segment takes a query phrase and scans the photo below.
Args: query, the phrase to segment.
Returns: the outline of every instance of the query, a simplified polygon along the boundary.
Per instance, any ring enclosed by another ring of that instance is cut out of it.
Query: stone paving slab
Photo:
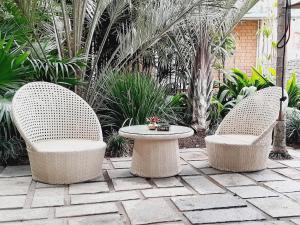
[[[300,182],[299,182],[292,180],[287,180],[285,181],[275,181],[265,182],[264,184],[269,187],[278,192],[282,193],[295,192],[299,191],[300,193]]]
[[[49,213],[49,208],[42,208],[38,209],[25,209],[7,210],[0,210],[0,222],[19,221],[27,220],[40,219],[44,219],[48,217]]]
[[[252,204],[254,205],[258,208],[263,211],[267,214],[275,218],[282,217],[300,216],[300,204],[297,203],[293,201],[286,197],[276,197],[272,198],[260,198],[247,200]]]
[[[65,188],[61,187],[57,187],[59,188],[50,188],[36,189],[36,191],[35,191],[32,203],[32,207],[42,207],[59,206],[63,206],[64,204],[64,192]]]
[[[133,190],[138,189],[142,189],[151,188],[152,186],[148,183],[146,179],[139,177],[135,177],[133,178],[120,178],[112,179],[113,184],[116,191]]]
[[[210,224],[224,222],[231,222],[248,221],[263,220],[267,218],[262,214],[262,213],[258,211],[248,207],[243,207],[245,208],[238,208],[220,209],[212,210],[194,211],[190,211],[184,212],[184,214],[189,220],[192,224]]]
[[[242,198],[255,198],[270,197],[274,197],[279,196],[279,194],[275,192],[269,190],[263,187],[259,186],[240,186],[238,187],[228,187],[228,189],[232,192],[236,194]]]
[[[233,196],[229,194],[213,194],[211,195],[194,196],[182,197],[173,197],[172,200],[174,203],[181,211],[196,210],[217,209],[235,207],[245,207],[247,202],[243,200]]]
[[[103,214],[105,215],[96,216],[84,217],[71,219],[68,221],[68,225],[123,225],[122,219],[120,215],[118,214]]]
[[[188,183],[192,188],[200,194],[209,194],[222,193],[227,192],[212,182],[207,178],[203,176],[185,176],[183,177],[182,177],[184,181]]]
[[[166,200],[162,199],[146,199],[148,200],[143,200],[129,201],[123,202],[124,207],[127,213],[132,225],[140,225],[153,223],[164,222],[168,222],[181,220],[181,218],[179,214],[167,204]]]
[[[254,185],[255,183],[255,182],[243,175],[236,173],[229,173],[231,174],[227,174],[211,175],[210,177],[215,180],[222,185],[226,187],[231,186],[235,186],[250,185]]]
[[[268,169],[257,172],[245,173],[234,173],[217,170],[211,167],[206,159],[207,155],[203,149],[180,150],[183,159],[181,159],[182,171],[178,176],[158,179],[147,179],[134,176],[130,173],[131,158],[125,158],[105,159],[103,166],[103,176],[96,179],[78,184],[66,185],[53,185],[45,184],[31,180],[29,166],[17,166],[5,168],[5,173],[0,170],[0,225],[133,225],[137,224],[158,225],[189,225],[193,224],[248,225],[271,225],[300,224],[300,179],[298,179],[298,162],[300,158],[289,161],[268,161]],[[292,153],[300,156],[300,150]],[[276,220],[279,215],[280,220]]]
[[[70,217],[79,216],[92,215],[108,213],[113,213],[118,212],[118,209],[115,203],[101,203],[97,204],[89,204],[85,205],[69,206],[60,207],[56,208],[55,212],[55,216],[59,218],[60,217]]]
[[[175,177],[171,177],[167,178],[153,179],[152,180],[155,184],[156,186],[160,188],[167,187],[181,187],[184,185]]]
[[[114,170],[109,170],[107,171],[110,178],[110,179],[119,178],[123,178],[132,177],[135,175],[131,174],[130,169],[116,169]]]
[[[4,169],[0,174],[0,178],[3,177],[16,177],[31,176],[31,170],[29,165],[26,165],[22,166],[9,166]]]
[[[43,219],[45,220],[34,220],[19,222],[12,222],[4,223],[0,223],[2,225],[68,225],[66,219],[53,219],[49,220]]]
[[[173,188],[164,188],[152,189],[142,190],[143,195],[147,198],[160,197],[168,197],[175,196],[190,195],[194,193],[190,191],[190,190],[185,187],[177,187]]]
[[[291,167],[300,168],[300,160],[282,160],[278,161],[278,162],[289,167]]]
[[[69,188],[69,194],[73,195],[76,194],[87,194],[105,192],[109,192],[109,190],[108,186],[106,182],[93,182],[91,183],[87,183],[71,184]]]
[[[271,170],[263,170],[261,171],[248,173],[244,173],[244,175],[245,175],[256,181],[261,182],[267,181],[286,180],[286,178]]]
[[[0,209],[12,209],[23,208],[23,207],[25,203],[26,197],[25,195],[21,195],[19,196],[0,196]]]
[[[3,195],[22,195],[27,194],[31,181],[31,177],[16,177],[14,178],[6,178],[0,179],[0,196]]]
[[[300,171],[299,169],[291,168],[283,168],[281,169],[274,169],[274,171],[283,175],[291,179],[300,179]]]
[[[72,195],[71,198],[71,204],[86,204],[91,203],[106,202],[110,202],[128,200],[132,200],[140,198],[140,195],[135,191],[121,191],[119,192],[104,193],[98,194],[94,194],[76,195]]]

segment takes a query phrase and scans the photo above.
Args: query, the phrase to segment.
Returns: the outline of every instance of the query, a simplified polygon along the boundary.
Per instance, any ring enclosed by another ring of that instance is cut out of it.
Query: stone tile
[[[209,163],[207,162],[209,161],[204,160],[202,161],[189,161],[189,165],[190,164],[194,167],[198,169],[210,167]]]
[[[129,201],[123,202],[124,207],[130,220],[132,225],[140,225],[152,223],[166,222],[177,221],[181,219],[181,218],[174,209],[171,208],[164,199],[149,199],[145,200],[141,200]]]
[[[283,175],[291,179],[300,179],[300,170],[293,168],[284,168],[280,169],[274,169],[274,171]]]
[[[132,159],[132,157],[118,157],[114,158],[110,158],[110,161],[114,162],[123,161],[131,161]]]
[[[298,225],[300,225],[300,218],[296,218],[298,219],[291,219],[292,222]]]
[[[152,189],[142,190],[143,195],[147,198],[160,197],[167,197],[176,196],[189,195],[193,194],[192,192],[185,187],[176,187],[174,188],[164,188]]]
[[[103,171],[104,170],[109,170],[114,168],[108,163],[103,163],[102,166]]]
[[[131,166],[131,161],[115,161],[117,162],[112,162],[114,168],[117,169],[123,169],[130,168]]]
[[[135,191],[123,191],[121,192],[116,192],[106,193],[94,194],[76,195],[72,195],[71,198],[71,204],[85,204],[89,203],[106,202],[118,201],[129,200],[139,199],[140,197],[140,195]]]
[[[197,151],[193,152],[184,152],[180,153],[180,157],[182,158],[186,161],[191,161],[206,160],[208,159],[208,156],[202,152],[200,151]]]
[[[163,178],[157,179],[153,179],[153,181],[157,187],[161,188],[166,187],[181,187],[184,185],[175,177],[170,177],[168,178]]]
[[[232,192],[236,194],[242,198],[253,198],[270,197],[274,197],[278,196],[278,194],[263,187],[259,186],[241,186],[239,187],[228,187],[228,189]]]
[[[286,193],[285,195],[292,199],[296,201],[300,204],[300,192],[292,192],[290,193]]]
[[[146,179],[139,177],[136,177],[132,178],[117,178],[112,180],[114,187],[116,191],[130,190],[141,189],[151,188],[152,186],[148,183]]]
[[[204,148],[183,148],[179,149],[180,153],[191,152],[195,152],[200,151],[204,153],[206,153],[206,149]]]
[[[255,172],[245,173],[245,175],[256,181],[260,182],[267,181],[273,181],[282,180],[286,180],[286,178],[271,170],[268,169],[264,170]]]
[[[20,166],[8,166],[4,169],[0,175],[0,177],[16,177],[31,176],[31,170],[29,165],[22,165]]]
[[[234,186],[251,185],[256,183],[254,182],[245,176],[237,173],[231,173],[229,174],[211,175],[210,177],[212,178],[222,185],[227,187],[228,186]]]
[[[50,188],[63,187],[67,187],[67,185],[55,185],[49,184],[38,182],[36,182],[36,188]]]
[[[191,166],[187,164],[188,165],[182,165],[181,168],[181,173],[180,171],[179,175],[184,176],[195,175],[199,175],[200,173],[195,169]]]
[[[209,194],[218,193],[222,193],[227,192],[203,176],[185,176],[181,178],[186,182],[195,190],[200,194]]]
[[[283,160],[277,161],[284,165],[288,166],[289,167],[293,167],[300,168],[300,160],[295,160],[296,159],[292,160]]]
[[[69,206],[59,207],[55,209],[55,216],[59,218],[62,217],[82,216],[88,215],[92,215],[108,213],[113,213],[118,212],[118,209],[115,203],[101,203],[99,204],[91,204],[85,205]]]
[[[83,182],[85,183],[98,182],[105,181],[104,175],[102,173],[102,175],[94,179]]]
[[[0,210],[0,222],[19,221],[35,219],[43,219],[48,218],[49,213],[49,209],[45,208],[42,208],[38,209],[25,209],[7,210]]]
[[[299,182],[292,180],[288,180],[284,181],[275,181],[265,182],[264,184],[269,187],[276,191],[284,193],[283,192],[289,193],[287,192],[295,192],[300,191],[300,182]]]
[[[68,225],[123,225],[123,223],[120,215],[118,214],[108,214],[106,215],[94,216],[77,218],[69,220]]]
[[[67,225],[67,220],[63,219],[54,219],[48,220],[42,219],[44,220],[34,220],[19,222],[13,222],[5,223],[1,223],[1,225]]]
[[[226,223],[226,225],[290,225],[292,224],[286,221],[250,221],[252,222],[248,222],[232,223]],[[221,224],[223,225],[223,223]]]
[[[130,169],[112,169],[114,170],[109,170],[107,171],[110,178],[110,179],[119,178],[133,177],[135,175],[131,174]]]
[[[298,150],[288,149],[290,150],[288,150],[290,155],[297,158],[300,158],[300,151]]]
[[[300,205],[286,197],[275,197],[273,198],[265,198],[249,199],[248,201],[255,206],[267,214],[275,218],[281,217],[300,216]]]
[[[109,190],[108,186],[106,182],[94,182],[92,183],[85,183],[71,184],[69,188],[69,193],[70,195],[77,194],[88,194],[104,192],[109,192]]]
[[[62,187],[58,187],[60,188],[48,188],[36,189],[34,195],[32,203],[32,207],[45,207],[56,206],[60,206],[64,205],[64,188]]]
[[[207,175],[223,174],[229,173],[231,172],[219,170],[211,167],[207,167],[209,168],[204,168],[200,169],[200,171]]]
[[[24,196],[19,195],[21,196],[0,196],[0,209],[10,209],[23,208],[26,198],[25,194]]]
[[[203,195],[183,197],[176,197],[172,198],[172,200],[177,207],[182,211],[195,210],[217,209],[225,208],[238,207],[242,207],[246,206],[246,202],[243,200],[231,195],[232,194],[214,194],[210,195]]]
[[[233,222],[246,221],[259,220],[263,220],[266,218],[265,217],[262,213],[258,211],[248,207],[243,207],[245,208],[238,208],[220,209],[212,210],[194,211],[184,212],[184,214],[189,220],[192,224],[208,224],[224,222]]]
[[[15,178],[6,178],[0,179],[0,195],[22,195],[27,194],[28,189],[31,182],[31,177],[17,177]]]
[[[267,163],[267,168],[271,169],[278,168],[283,168],[287,167],[287,166],[273,160],[268,160]]]

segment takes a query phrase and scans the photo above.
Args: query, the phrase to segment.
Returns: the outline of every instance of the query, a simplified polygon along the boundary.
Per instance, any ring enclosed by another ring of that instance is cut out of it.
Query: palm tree
[[[214,77],[213,79],[212,69],[216,56],[226,39],[230,34],[235,26],[249,10],[252,7],[257,3],[257,0],[240,1],[238,0],[215,1],[213,4],[209,1],[205,1],[198,7],[194,10],[192,16],[186,17],[184,21],[181,22],[179,26],[173,29],[169,36],[177,50],[177,54],[186,62],[186,72],[190,78],[189,87],[189,97],[192,104],[193,111],[192,118],[192,127],[197,131],[207,130],[208,126],[207,117],[208,119],[208,109],[210,105],[210,101],[212,96],[213,83]]]
[[[278,122],[274,130],[273,148],[270,154],[270,158],[275,159],[290,159],[292,158],[289,154],[286,147],[286,119],[282,112],[279,116]],[[282,41],[286,41],[287,39],[281,40],[284,35],[285,35],[286,31],[286,27],[285,23],[286,17],[286,0],[278,0],[277,11],[278,16],[277,19],[277,37],[279,45],[281,45]],[[276,85],[280,87],[285,86],[284,73],[284,65],[286,60],[285,53],[285,48],[277,48],[276,71],[277,76],[276,77]]]

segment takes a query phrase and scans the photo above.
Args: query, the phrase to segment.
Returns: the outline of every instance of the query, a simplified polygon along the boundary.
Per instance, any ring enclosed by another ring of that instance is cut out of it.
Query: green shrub
[[[121,73],[111,73],[106,76],[101,88],[102,100],[100,110],[98,111],[102,126],[112,128],[113,130],[117,130],[121,127],[127,125],[134,125],[143,124],[146,122],[146,118],[153,116],[157,116],[171,123],[177,123],[180,117],[184,115],[183,106],[185,101],[183,95],[168,96],[165,86],[159,84],[153,79],[150,76],[141,74]]]
[[[287,134],[287,142],[290,143],[300,143],[300,110],[293,108],[288,108],[287,113],[287,120],[286,124],[287,130],[286,136]]]
[[[120,157],[129,155],[129,144],[127,139],[121,136],[116,132],[112,132],[110,136],[108,137],[107,142],[106,156],[109,157]]]
[[[300,106],[300,87],[298,87],[297,82],[297,77],[295,73],[293,73],[291,77],[287,82],[286,89],[287,92],[289,97],[289,101],[288,106],[290,107],[294,107],[299,108]]]

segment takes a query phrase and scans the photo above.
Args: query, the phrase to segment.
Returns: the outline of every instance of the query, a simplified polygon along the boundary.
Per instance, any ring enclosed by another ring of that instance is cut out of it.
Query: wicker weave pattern
[[[218,169],[237,172],[261,170],[265,168],[268,156],[271,149],[272,135],[272,131],[276,123],[280,107],[281,88],[277,87],[269,87],[261,90],[238,103],[236,107],[229,112],[220,125],[214,136],[208,136],[206,139],[206,144],[208,151],[209,161],[212,166]],[[258,137],[250,144],[243,144],[229,140],[226,144],[218,143],[214,140],[218,139],[218,135],[253,135]],[[288,99],[283,104],[283,111],[287,109]]]
[[[34,143],[41,142],[47,140],[62,140],[67,139],[90,140],[97,142],[103,141],[101,127],[96,115],[89,105],[81,98],[73,92],[61,86],[45,82],[33,82],[23,86],[18,90],[13,99],[12,106],[12,111],[15,124],[22,136],[26,141],[33,177],[35,179],[46,183],[59,184],[73,183],[91,179],[101,175],[102,163],[105,151],[105,144],[98,148],[91,150],[82,149],[82,151],[63,151],[61,148],[56,151],[49,152],[47,149],[33,149]]]

